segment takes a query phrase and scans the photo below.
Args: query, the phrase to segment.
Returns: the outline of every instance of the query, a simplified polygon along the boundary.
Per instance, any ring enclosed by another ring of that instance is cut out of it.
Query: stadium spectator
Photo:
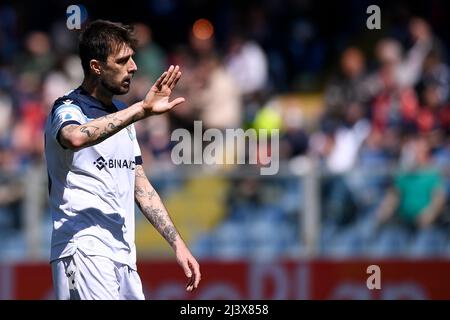
[[[438,253],[444,249],[445,243],[445,234],[438,227],[438,218],[443,212],[446,199],[442,176],[438,170],[431,166],[430,159],[430,146],[425,137],[416,137],[409,142],[403,153],[404,170],[397,174],[392,187],[388,191],[376,213],[377,224],[384,227],[380,228],[379,234],[374,246],[375,254],[387,254],[407,252],[407,247],[411,237],[413,242],[411,249],[413,254],[429,254]]]
[[[340,63],[340,70],[339,74],[334,76],[324,91],[324,107],[325,111],[323,117],[322,122],[333,122],[339,125],[345,121],[345,117],[347,110],[352,104],[357,103],[363,107],[364,116],[368,116],[368,110],[365,110],[366,106],[370,97],[366,87],[365,56],[359,48],[355,47],[349,47],[342,52]]]

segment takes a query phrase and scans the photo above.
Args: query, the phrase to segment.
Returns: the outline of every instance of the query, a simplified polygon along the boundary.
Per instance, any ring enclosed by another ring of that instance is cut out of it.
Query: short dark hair
[[[133,34],[133,27],[119,23],[103,20],[95,20],[87,25],[80,36],[79,49],[79,54],[84,72],[88,75],[90,68],[90,60],[94,59],[105,62],[110,54],[119,51],[124,44],[135,50],[137,45],[137,41]]]

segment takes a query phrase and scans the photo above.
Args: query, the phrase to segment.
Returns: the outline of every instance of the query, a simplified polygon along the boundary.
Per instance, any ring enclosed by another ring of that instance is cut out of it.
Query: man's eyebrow
[[[126,55],[117,57],[116,60],[116,61],[127,60],[134,54],[128,54]]]
[[[122,56],[120,56],[115,59],[116,61],[127,60],[131,57],[135,55],[135,52],[134,51],[130,53]]]

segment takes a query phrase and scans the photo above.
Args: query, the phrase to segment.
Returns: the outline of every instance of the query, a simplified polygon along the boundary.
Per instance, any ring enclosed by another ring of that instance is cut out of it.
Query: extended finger
[[[170,86],[171,91],[175,86],[181,77],[181,73],[180,70],[177,74],[175,79]]]
[[[166,85],[171,76],[174,69],[174,67],[172,64],[167,71],[166,75],[162,82],[162,85]]]
[[[154,85],[159,89],[161,88],[162,82],[165,77],[166,77],[167,73],[168,72],[164,72],[158,79],[155,83]]]
[[[180,98],[177,98],[171,102],[169,103],[169,107],[170,109],[179,104],[185,101],[186,100],[182,97],[178,97]]]
[[[167,85],[170,87],[177,76],[177,75],[179,71],[179,67],[180,66],[176,65],[171,74],[167,82]]]

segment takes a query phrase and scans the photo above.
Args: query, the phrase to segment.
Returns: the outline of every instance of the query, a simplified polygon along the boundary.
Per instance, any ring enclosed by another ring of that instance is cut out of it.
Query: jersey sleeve
[[[137,139],[136,132],[134,125],[132,125],[131,128],[131,134],[133,138],[133,146],[134,150],[135,162],[136,165],[140,165],[143,163],[141,153],[140,147]]]
[[[62,128],[70,124],[77,124],[79,125],[85,123],[85,118],[82,112],[80,107],[72,103],[68,104],[63,102],[61,105],[55,107],[52,113],[51,118],[51,133],[54,138],[59,141],[59,133]]]

